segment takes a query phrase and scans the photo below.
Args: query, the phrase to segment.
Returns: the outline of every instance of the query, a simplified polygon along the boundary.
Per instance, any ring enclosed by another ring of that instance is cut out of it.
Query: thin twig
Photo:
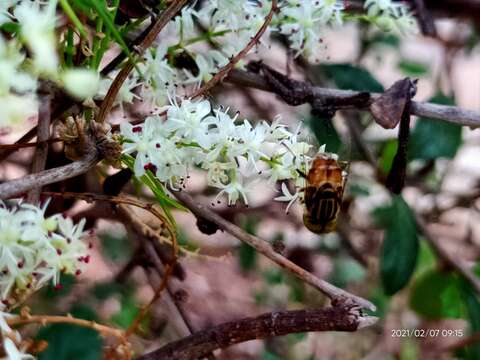
[[[223,80],[240,60],[248,54],[252,47],[256,44],[267,29],[272,19],[274,14],[277,10],[277,0],[272,0],[271,8],[262,25],[255,35],[250,40],[246,46],[223,67],[206,83],[200,88],[191,95],[191,98],[195,98],[202,95],[207,92],[212,88],[219,82]]]
[[[163,12],[159,15],[156,21],[148,33],[138,46],[134,49],[140,57],[148,47],[150,47],[160,32],[168,23],[182,8],[189,0],[178,0],[171,3],[171,5]],[[99,113],[96,120],[98,122],[103,122],[111,109],[118,93],[120,90],[122,85],[134,67],[134,61],[128,61],[117,75],[111,85],[100,107]]]
[[[40,100],[37,129],[37,145],[32,163],[31,172],[33,174],[38,173],[44,170],[46,164],[48,152],[48,140],[50,136],[51,105],[52,95],[48,89],[48,85],[44,85],[46,91],[40,95]],[[38,202],[40,194],[41,187],[35,187],[29,191],[27,198],[27,202],[34,204]]]
[[[370,301],[349,293],[317,277],[289,260],[274,250],[268,242],[257,237],[247,233],[237,226],[226,220],[203,205],[199,204],[189,195],[184,192],[178,192],[174,195],[189,208],[195,215],[206,219],[216,224],[219,228],[224,230],[244,242],[251,246],[277,264],[290,272],[312,286],[319,290],[327,296],[333,301],[344,299],[350,299],[363,308],[375,310],[375,306]]]
[[[410,111],[412,115],[427,117],[442,120],[461,125],[476,127],[480,127],[480,112],[471,110],[463,109],[459,107],[442,105],[432,103],[412,101]],[[236,84],[255,88],[266,91],[273,92],[266,81],[262,77],[257,74],[236,69],[233,69],[226,78],[226,81]],[[331,99],[342,100],[360,94],[360,92],[348,90],[341,90],[312,86],[312,90],[313,96],[319,99]],[[372,101],[381,95],[377,93],[371,93]],[[355,108],[354,105],[345,104],[342,108]],[[368,110],[368,108],[362,108],[359,110]]]
[[[427,36],[436,37],[437,33],[435,25],[434,20],[426,6],[424,0],[413,0],[413,5],[415,9],[416,16],[419,24],[419,26],[423,35]]]
[[[195,333],[190,336],[175,342],[170,343],[159,349],[136,358],[136,360],[189,360],[199,358],[212,351],[254,339],[264,339],[294,333],[313,331],[346,331],[353,332],[363,327],[372,325],[377,318],[364,317],[354,308],[340,304],[338,306],[321,309],[307,310],[279,311],[268,313],[255,317],[246,318],[221,324]]]
[[[446,251],[439,242],[436,237],[432,236],[429,232],[427,226],[424,221],[421,217],[417,215],[416,220],[418,227],[426,240],[431,246],[440,258],[450,267],[455,270],[469,282],[474,288],[477,293],[480,294],[480,280],[476,274],[469,268],[459,261],[453,256]]]
[[[54,138],[52,139],[48,139],[44,141],[40,142],[40,141],[24,143],[4,144],[0,144],[0,152],[4,150],[11,151],[11,150],[15,151],[23,148],[40,146],[44,143],[45,143],[49,144],[58,142],[63,141],[62,139],[58,138]]]
[[[83,159],[63,166],[46,170],[36,174],[32,174],[0,184],[0,199],[8,199],[22,194],[36,187],[40,187],[77,176],[86,172],[98,162],[98,154],[96,149],[92,148]]]
[[[97,201],[106,201],[115,204],[123,204],[135,206],[149,212],[160,220],[162,224],[164,224],[168,232],[172,242],[172,256],[174,262],[178,255],[178,245],[176,233],[173,227],[165,216],[157,209],[155,204],[150,203],[146,203],[130,197],[111,196],[107,195],[90,193],[84,192],[85,193],[65,192],[52,192],[46,191],[41,194],[48,196],[53,196],[67,198],[74,198],[83,200],[88,202]]]
[[[30,324],[37,323],[43,326],[50,324],[54,324],[58,323],[63,324],[71,324],[92,329],[99,333],[99,334],[105,338],[110,337],[114,337],[121,346],[116,345],[114,348],[117,354],[121,353],[124,359],[129,360],[131,359],[131,352],[130,345],[124,331],[104,325],[96,323],[95,321],[76,318],[69,315],[65,316],[51,315],[30,315],[28,307],[23,307],[19,316],[6,319],[7,324],[12,327]]]

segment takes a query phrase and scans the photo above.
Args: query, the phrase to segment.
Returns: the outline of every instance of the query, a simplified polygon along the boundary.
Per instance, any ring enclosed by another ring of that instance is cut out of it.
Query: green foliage
[[[139,312],[139,307],[135,299],[132,295],[122,296],[121,303],[121,308],[116,314],[112,315],[111,320],[114,324],[126,330],[132,323],[135,318]]]
[[[117,236],[113,234],[107,233],[100,233],[99,236],[101,243],[102,251],[107,257],[113,261],[117,262],[129,259],[133,253],[133,246],[131,241],[125,236]]]
[[[397,66],[404,74],[408,76],[419,77],[428,75],[429,71],[428,65],[410,60],[405,59],[401,59],[403,60],[400,60]]]
[[[125,295],[129,294],[131,290],[129,287],[124,284],[120,284],[115,282],[106,282],[97,284],[92,288],[92,292],[96,299],[103,301],[114,295],[118,294]]]
[[[453,158],[462,142],[462,127],[445,121],[440,121],[429,118],[419,118],[411,135],[409,147],[409,155],[411,159],[433,160],[442,157],[449,158]],[[453,99],[441,94],[438,94],[429,100],[430,102],[447,105],[454,105]]]
[[[347,188],[350,194],[354,196],[354,197],[361,196],[368,196],[370,195],[370,191],[368,187],[360,183],[352,181],[350,181],[350,185]]]
[[[384,88],[381,83],[376,80],[371,73],[362,67],[346,63],[342,63],[338,64],[323,64],[316,67],[324,77],[334,82],[337,87],[341,89],[357,91],[380,92],[384,92]]]
[[[333,124],[331,120],[312,116],[306,122],[308,126],[314,134],[319,145],[326,144],[326,151],[331,152],[337,153],[342,145],[340,137]]]
[[[334,266],[333,270],[330,277],[330,281],[335,285],[339,287],[346,287],[349,283],[362,281],[365,277],[366,273],[365,269],[356,261],[351,258],[344,256],[342,256],[335,259]]]
[[[266,350],[265,349],[261,355],[260,360],[280,360],[282,359],[273,353]]]
[[[467,310],[470,326],[470,332],[473,333],[480,331],[480,303],[475,291],[471,284],[464,279],[462,277],[459,281],[459,287],[461,295],[464,300]],[[469,346],[466,350],[466,358],[470,360],[480,359],[480,344],[476,343],[476,344]]]
[[[45,327],[40,330],[37,335],[37,340],[44,340],[48,342],[48,346],[46,350],[39,355],[39,360],[98,360],[102,358],[102,340],[98,333],[92,329],[68,324],[53,324]],[[96,315],[92,310],[86,307],[78,307],[69,312],[75,317],[90,320],[96,320]]]
[[[239,255],[239,262],[240,266],[243,271],[248,271],[252,270],[256,267],[257,259],[257,253],[255,249],[249,245],[242,242],[239,248],[238,257]],[[243,227],[246,232],[250,234],[255,235],[256,232],[257,222],[253,217],[246,217],[243,224]]]
[[[458,279],[455,274],[441,272],[435,269],[433,269],[424,273],[414,281],[410,295],[410,307],[419,314],[428,319],[457,318],[461,317],[462,311],[462,299],[458,289]]]
[[[125,236],[118,236],[114,234],[106,233],[100,233],[98,236],[102,245],[102,252],[111,260],[116,262],[125,260],[130,259],[133,253],[133,246],[131,241]]]
[[[388,174],[391,168],[393,161],[394,158],[398,148],[398,144],[397,140],[391,140],[387,142],[386,142],[384,146],[382,151],[381,156],[379,163],[379,167],[381,171],[385,174]]]
[[[389,295],[393,295],[407,285],[408,282],[415,269],[419,247],[415,218],[411,210],[408,205],[400,195],[394,195],[390,206],[378,208],[374,211],[374,216],[378,224],[385,229],[385,234],[382,248],[380,269],[382,282],[385,293]]]
[[[66,274],[60,274],[60,278],[57,287],[51,284],[42,291],[44,296],[48,299],[54,299],[59,298],[65,296],[69,294],[76,282],[76,278],[74,275]]]
[[[163,184],[158,180],[149,169],[145,174],[138,179],[144,184],[150,188],[153,193],[159,204],[163,210],[167,218],[174,227],[175,225],[175,221],[171,213],[170,209],[175,208],[179,210],[188,211],[185,207],[175,200],[169,197],[165,191]],[[129,169],[133,171],[135,159],[131,156],[125,153],[122,157],[122,161]]]

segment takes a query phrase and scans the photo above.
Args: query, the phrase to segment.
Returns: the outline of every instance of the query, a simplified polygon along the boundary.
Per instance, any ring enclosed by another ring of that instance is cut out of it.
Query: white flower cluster
[[[4,312],[3,313],[4,307],[0,305],[0,336],[3,342],[3,350],[6,356],[1,359],[8,360],[20,360],[35,359],[35,357],[25,352],[25,350],[22,345],[22,339],[20,333],[17,331],[12,329],[8,324],[7,319],[12,319],[18,316]]]
[[[207,171],[208,184],[221,190],[214,201],[226,193],[228,205],[234,205],[239,198],[248,206],[248,194],[259,178],[267,179],[272,183],[281,180],[292,180],[300,184],[303,180],[296,169],[305,169],[310,158],[307,154],[312,146],[304,142],[298,141],[298,134],[289,131],[276,120],[271,125],[264,121],[254,126],[247,120],[237,123],[238,114],[232,117],[228,114],[228,110],[217,109],[212,112],[209,101],[196,101],[185,100],[179,105],[175,103],[167,107],[167,118],[164,122],[158,115],[147,118],[144,124],[133,126],[128,123],[121,123],[121,133],[124,138],[124,153],[135,154],[134,172],[136,176],[141,176],[149,169],[160,181],[169,183],[173,190],[188,177],[189,169],[197,166]]]
[[[32,292],[37,290],[50,281],[59,286],[59,273],[79,275],[85,263],[89,263],[88,246],[82,239],[86,234],[83,230],[84,219],[75,226],[70,218],[65,218],[60,214],[45,218],[46,204],[41,208],[25,203],[18,203],[10,210],[4,203],[0,203],[0,294],[1,302],[6,306],[14,305]]]
[[[57,39],[55,34],[56,12],[57,0],[51,0],[44,2],[25,0],[9,0],[0,2],[0,25],[10,22],[18,22],[20,35],[7,41],[4,37],[0,35],[0,129],[14,125],[37,113],[36,93],[38,78],[53,80],[63,87],[72,95],[80,99],[84,99],[92,96],[96,93],[99,79],[98,74],[94,71],[78,68],[64,70],[60,68],[57,52]],[[21,46],[25,46],[32,55],[32,59],[27,59]]]
[[[404,4],[390,0],[366,0],[364,4],[365,9],[367,9],[369,20],[376,25],[383,31],[391,31],[395,29],[399,30],[402,34],[416,33],[418,30],[417,23],[415,19],[409,11],[408,7]]]
[[[280,8],[280,14],[278,20],[280,24],[280,32],[285,35],[289,40],[291,48],[296,51],[296,56],[303,54],[308,57],[315,53],[318,49],[321,42],[322,28],[329,24],[333,23],[342,24],[342,12],[344,9],[344,1],[332,0],[303,1],[299,0],[286,0]]]

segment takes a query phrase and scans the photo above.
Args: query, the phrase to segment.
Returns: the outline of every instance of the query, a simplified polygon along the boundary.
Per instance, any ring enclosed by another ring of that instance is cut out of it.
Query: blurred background
[[[353,333],[316,333],[294,334],[265,341],[252,341],[234,346],[215,354],[218,359],[304,360],[317,359],[480,359],[480,345],[468,335],[480,330],[480,303],[476,292],[430,246],[421,234],[415,236],[415,227],[385,188],[384,183],[397,148],[397,129],[385,130],[375,123],[368,112],[339,111],[331,124],[320,121],[310,114],[309,106],[289,107],[273,94],[224,83],[211,94],[213,102],[241,111],[239,117],[252,121],[271,120],[279,113],[283,122],[294,128],[303,122],[301,136],[350,162],[350,171],[338,232],[321,236],[309,232],[302,224],[302,205],[297,203],[287,216],[284,204],[273,201],[279,189],[260,182],[248,208],[238,205],[233,208],[214,206],[217,212],[246,230],[270,242],[295,263],[338,286],[373,301],[377,306],[380,319],[375,326]],[[319,86],[362,91],[381,92],[406,76],[419,79],[416,100],[449,104],[480,111],[480,61],[478,1],[474,0],[470,13],[462,0],[435,12],[437,36],[433,37],[415,36],[405,37],[390,33],[381,33],[362,24],[350,24],[324,31],[324,48],[314,65],[289,55],[279,38],[250,58],[259,58],[278,71]],[[280,309],[297,309],[321,307],[328,304],[327,298],[283,271],[249,247],[222,231],[209,236],[201,232],[192,214],[177,211],[174,215],[179,225],[182,247],[181,266],[165,294],[150,311],[133,343],[134,349],[142,352],[185,336],[185,323],[180,319],[179,308],[194,329],[201,329],[218,323]],[[480,131],[431,119],[412,120],[407,181],[403,196],[410,209],[424,220],[428,232],[460,265],[476,270],[480,252]],[[86,217],[94,233],[91,238],[94,249],[91,265],[79,278],[64,277],[61,289],[47,289],[30,301],[37,313],[70,313],[127,328],[137,313],[140,305],[148,302],[159,282],[158,276],[137,266],[136,250],[138,243],[105,207],[73,201],[67,213],[77,218]],[[43,352],[39,359],[97,359],[100,353],[101,341],[93,331],[64,325],[52,325],[42,329],[36,337],[69,345],[57,348],[61,353]],[[32,150],[26,149],[12,155],[0,169],[0,177],[5,180],[27,173]],[[209,204],[215,193],[207,187],[203,172],[194,170],[186,190],[202,203]],[[59,184],[57,189],[100,189],[94,173]],[[398,336],[394,329],[439,329],[440,335],[429,338]],[[1,136],[2,143],[11,143],[22,134],[22,130]],[[147,190],[132,186],[125,191],[153,199]],[[385,233],[394,245],[392,251],[381,251]],[[400,290],[395,284],[398,278],[411,273],[408,283]],[[135,104],[126,110],[136,117],[140,104]],[[138,216],[156,226],[148,214],[138,211]],[[382,271],[385,262],[395,264],[394,271]],[[97,170],[104,177],[109,174],[106,168]]]

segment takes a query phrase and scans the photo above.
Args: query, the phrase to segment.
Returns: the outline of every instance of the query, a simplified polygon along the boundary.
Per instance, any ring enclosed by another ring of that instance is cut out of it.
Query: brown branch
[[[184,192],[178,192],[174,195],[189,208],[195,216],[205,219],[214,223],[220,228],[246,243],[283,268],[287,270],[308,284],[319,290],[327,296],[334,302],[343,299],[350,299],[363,308],[375,310],[375,306],[370,301],[349,293],[317,277],[289,260],[274,250],[268,242],[257,237],[247,233],[237,226],[226,220],[205,206],[199,204],[189,195]]]
[[[160,32],[168,23],[182,8],[189,0],[178,0],[172,2],[170,6],[165,11],[161,13],[148,33],[145,37],[135,49],[138,55],[141,56],[148,47],[150,47]],[[99,113],[97,117],[97,122],[103,122],[114,103],[116,97],[121,88],[122,85],[134,67],[134,61],[128,61],[117,75],[111,85],[100,107]]]
[[[40,142],[39,141],[33,142],[24,143],[4,144],[0,144],[0,152],[5,150],[6,151],[15,151],[23,148],[32,147],[36,147],[40,146],[44,143],[45,143],[49,144],[58,142],[63,141],[62,139],[58,138],[54,138],[52,139],[48,139],[44,141]],[[36,126],[35,129],[37,129]]]
[[[358,310],[353,307],[343,304],[338,304],[338,306],[321,309],[307,310],[277,311],[254,317],[246,318],[221,324],[195,333],[190,336],[175,342],[170,343],[159,349],[136,358],[136,360],[184,360],[197,359],[212,351],[254,339],[264,339],[294,333],[313,331],[345,331],[352,332],[358,329],[372,324],[370,317],[362,317]]]
[[[40,187],[74,177],[84,173],[96,164],[99,159],[98,154],[94,147],[83,159],[63,166],[46,170],[36,174],[32,174],[0,184],[0,199],[6,199],[18,196],[36,187]]]
[[[426,8],[424,0],[412,0],[419,26],[423,35],[427,36],[436,37],[437,33],[434,21],[428,9]]]
[[[234,57],[223,67],[206,83],[200,88],[191,95],[191,98],[195,98],[202,95],[207,92],[212,88],[219,82],[223,80],[232,70],[235,65],[244,57],[245,57],[254,45],[256,44],[267,29],[272,19],[274,14],[277,10],[277,0],[272,0],[271,8],[262,25],[255,35],[250,40],[248,44]]]
[[[459,107],[442,105],[432,103],[412,101],[410,111],[412,115],[427,117],[438,119],[461,125],[476,127],[480,127],[480,112],[471,110],[463,109]],[[265,80],[257,74],[236,69],[233,69],[226,78],[227,81],[234,84],[256,88],[265,91],[274,92]],[[311,89],[313,97],[326,100],[330,99],[341,100],[345,100],[361,93],[349,90],[341,90],[312,86]],[[346,109],[355,108],[368,111],[367,107],[358,108],[353,104],[346,104],[341,108]],[[371,94],[372,101],[380,96],[380,94],[373,93]]]
[[[37,145],[32,163],[31,172],[33,174],[38,173],[45,169],[48,152],[48,140],[50,136],[51,105],[52,95],[48,88],[42,89],[45,92],[40,95],[40,100],[37,129]],[[41,187],[35,187],[29,191],[27,201],[33,204],[38,202],[40,195]],[[48,87],[48,85],[43,86]]]

